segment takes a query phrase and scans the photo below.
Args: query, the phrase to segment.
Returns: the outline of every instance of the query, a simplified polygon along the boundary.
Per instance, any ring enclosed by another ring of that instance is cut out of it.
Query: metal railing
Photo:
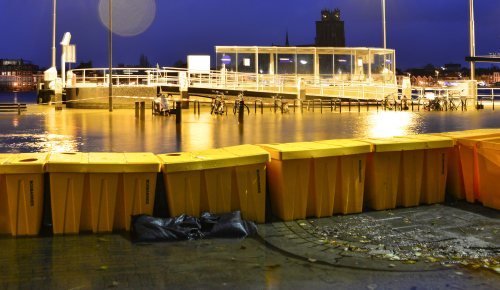
[[[289,93],[296,94],[299,87],[306,89],[312,94],[320,96],[331,96],[342,97],[346,95],[358,98],[369,98],[386,95],[386,90],[394,91],[398,87],[392,83],[360,80],[353,75],[346,74],[342,75],[321,75],[317,76],[305,75],[275,75],[222,71],[195,72],[180,68],[114,68],[111,80],[114,86],[174,86],[197,87],[218,89],[250,90],[259,92],[282,93]],[[73,77],[68,78],[67,87],[109,86],[109,70],[105,68],[93,68],[91,69],[76,69],[72,70]]]

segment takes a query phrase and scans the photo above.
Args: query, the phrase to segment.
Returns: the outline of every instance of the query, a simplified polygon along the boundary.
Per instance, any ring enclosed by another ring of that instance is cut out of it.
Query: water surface
[[[396,112],[362,108],[360,113],[355,106],[350,113],[345,106],[341,113],[324,109],[322,115],[318,110],[281,114],[265,108],[263,114],[253,112],[253,106],[250,114],[245,116],[243,124],[239,123],[237,117],[230,112],[227,116],[210,115],[208,108],[203,108],[200,115],[194,114],[191,109],[183,111],[182,123],[176,126],[175,117],[153,116],[148,109],[143,119],[135,117],[135,110],[117,109],[112,112],[105,110],[65,109],[56,112],[53,106],[31,104],[26,112],[20,115],[13,113],[0,113],[0,152],[26,152],[77,151],[90,152],[97,151],[128,152],[141,151],[159,153],[199,150],[241,144],[251,144],[319,140],[339,138],[377,137],[462,130],[468,129],[500,127],[500,112],[490,108],[480,111],[471,108],[467,111],[430,112],[420,111],[412,111]],[[7,98],[15,99],[28,98],[24,95],[7,95],[3,92],[1,103]]]

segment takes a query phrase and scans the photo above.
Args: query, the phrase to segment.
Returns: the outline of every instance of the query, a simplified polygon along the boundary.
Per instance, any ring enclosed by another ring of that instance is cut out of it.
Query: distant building
[[[321,12],[321,20],[316,22],[316,35],[314,44],[303,44],[295,45],[298,47],[345,47],[345,39],[344,22],[340,18],[340,10],[338,9],[333,10],[323,9]],[[290,46],[288,31],[286,31],[285,42],[285,48]],[[273,42],[272,46],[282,46],[280,45],[275,45]]]
[[[324,47],[345,47],[345,41],[344,22],[340,18],[340,10],[338,9],[333,10],[323,9],[321,12],[321,20],[316,22],[316,31],[315,46]]]
[[[37,79],[40,75],[38,66],[33,64],[30,61],[26,61],[22,59],[0,59],[0,91],[31,91],[36,89]]]

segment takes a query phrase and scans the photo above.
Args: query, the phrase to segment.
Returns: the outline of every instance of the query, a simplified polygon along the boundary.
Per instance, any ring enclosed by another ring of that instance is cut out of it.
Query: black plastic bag
[[[133,242],[179,241],[180,240],[186,240],[201,239],[205,237],[230,238],[242,238],[256,233],[257,229],[256,225],[252,222],[242,220],[240,211],[236,211],[231,213],[216,215],[205,212],[200,218],[189,216],[184,214],[173,218],[157,218],[145,215],[133,215],[131,221],[131,237]]]
[[[255,234],[257,231],[256,225],[252,222],[246,221],[242,219],[240,211],[235,211],[235,212],[219,215],[213,215],[207,212],[203,213],[200,218],[200,222],[204,235],[208,237],[221,238],[241,238]]]

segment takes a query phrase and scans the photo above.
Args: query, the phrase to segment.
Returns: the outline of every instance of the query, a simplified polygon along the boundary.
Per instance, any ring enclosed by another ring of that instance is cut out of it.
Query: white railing
[[[478,93],[477,95],[478,99],[488,99],[494,101],[492,100],[499,99],[500,97],[500,87],[494,88],[489,88],[481,87],[479,88],[478,89]]]
[[[330,97],[364,99],[382,99],[388,95],[397,94],[398,87],[391,78],[386,78],[382,75],[371,75],[374,80],[365,80],[361,77],[349,74],[333,75],[276,75],[221,71],[210,71],[199,73],[180,68],[114,68],[111,80],[114,86],[172,86],[205,88],[219,90],[246,90],[260,92],[288,94],[298,94],[301,89],[305,89],[307,94],[322,97]],[[68,79],[67,87],[95,87],[109,85],[109,70],[105,68],[94,68],[90,69],[72,69],[73,77]]]
[[[113,86],[150,86],[151,75],[157,70],[153,68],[113,68],[112,79]],[[105,86],[109,85],[109,68],[92,68],[90,69],[74,69],[70,71],[73,75],[72,79],[68,77],[67,84],[68,87],[84,87]]]

